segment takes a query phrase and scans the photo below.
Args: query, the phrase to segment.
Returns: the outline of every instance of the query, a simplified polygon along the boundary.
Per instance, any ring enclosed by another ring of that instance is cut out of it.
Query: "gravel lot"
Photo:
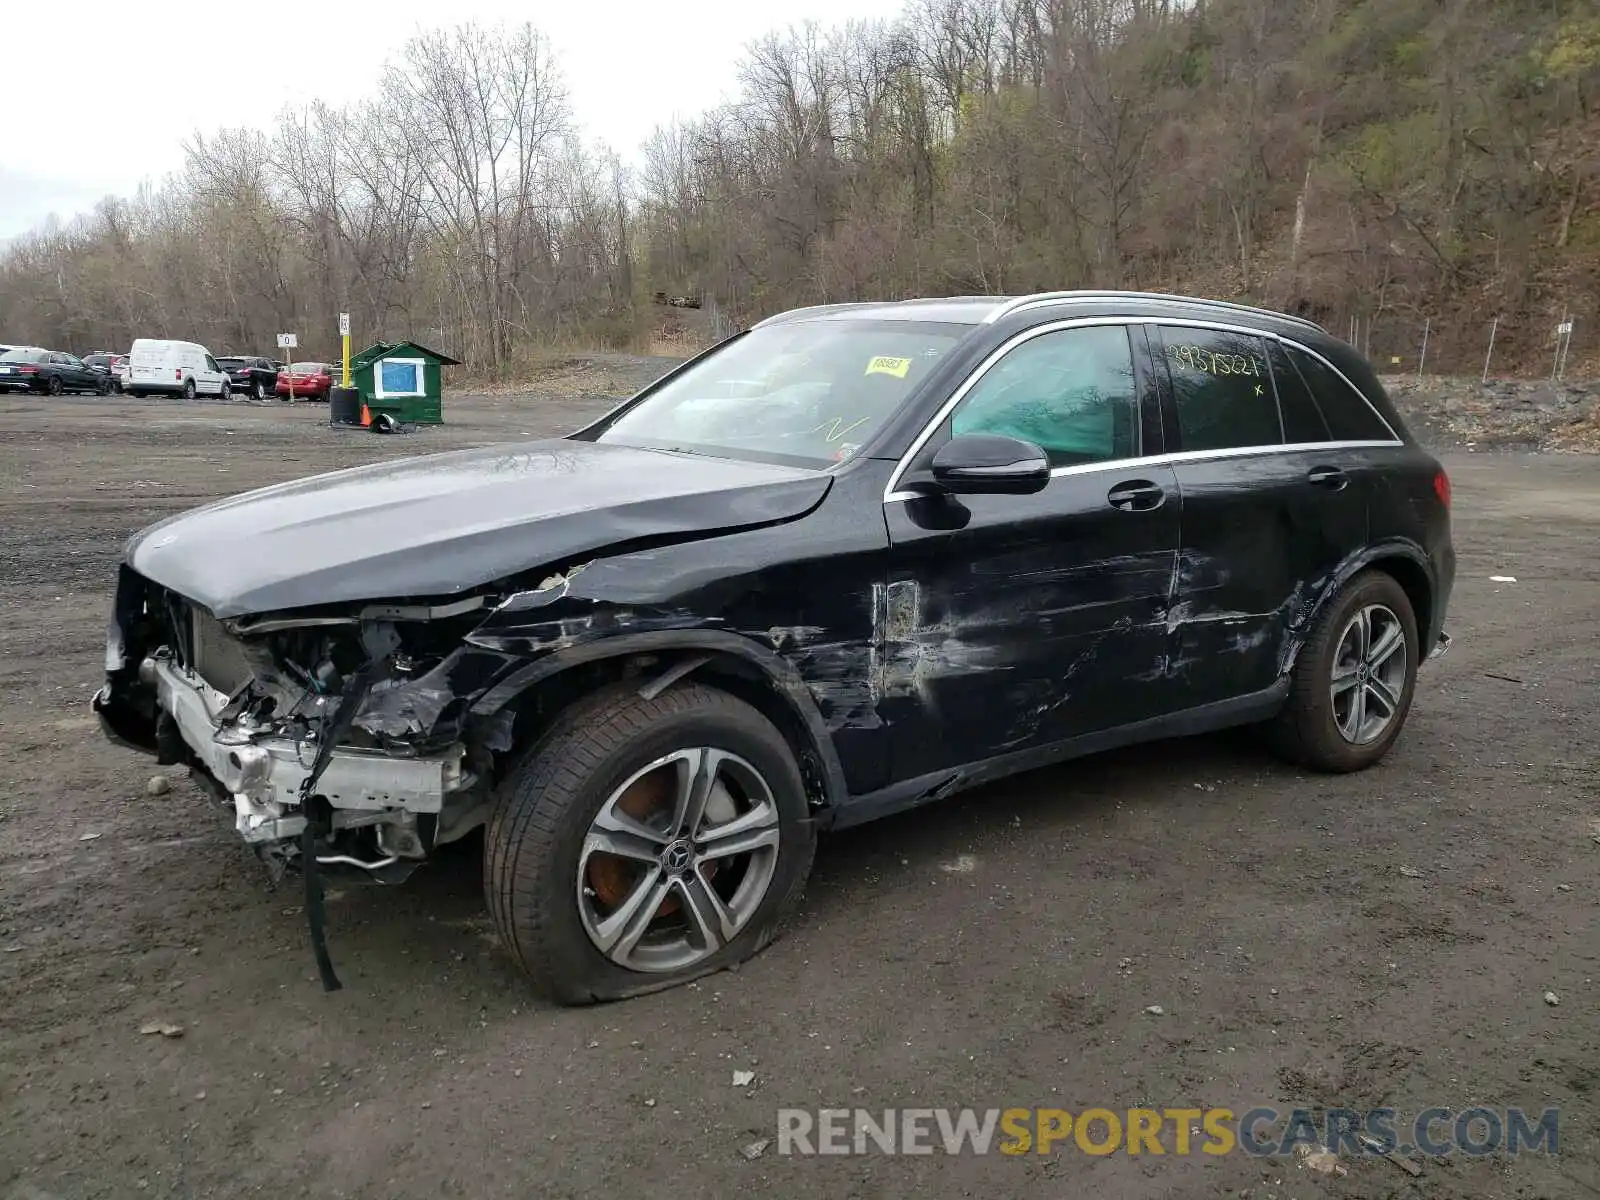
[[[0,398],[0,1104],[0,1198],[251,1195],[380,1197],[641,1195],[942,1196],[1562,1197],[1600,1194],[1600,1020],[1594,976],[1600,972],[1600,638],[1600,459],[1557,455],[1451,455],[1460,573],[1449,625],[1457,646],[1426,672],[1407,732],[1384,765],[1358,778],[1315,778],[1280,767],[1239,738],[1209,738],[1105,756],[1030,775],[825,841],[798,926],[745,969],[656,997],[581,1011],[532,1004],[488,927],[474,847],[465,847],[394,891],[350,886],[330,899],[331,944],[346,990],[327,996],[317,986],[296,888],[268,892],[264,872],[181,772],[166,795],[147,795],[151,765],[100,740],[87,706],[99,675],[109,583],[123,538],[153,518],[244,488],[382,457],[563,431],[605,404],[594,396],[448,397],[449,427],[390,438],[326,429],[324,409]],[[1095,1105],[1461,1108],[1476,1104],[1562,1109],[1560,1157],[1423,1160],[1417,1179],[1378,1159],[1351,1161],[1347,1178],[1315,1176],[1293,1161],[1084,1155],[1070,1146],[1053,1156],[744,1158],[740,1149],[772,1134],[778,1107]],[[181,1038],[139,1033],[150,1021],[182,1026]]]

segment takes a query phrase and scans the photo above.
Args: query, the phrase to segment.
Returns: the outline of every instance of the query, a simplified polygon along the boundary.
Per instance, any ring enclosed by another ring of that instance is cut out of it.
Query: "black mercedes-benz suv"
[[[319,875],[343,867],[396,881],[441,846],[484,824],[486,901],[502,939],[539,989],[566,1003],[616,998],[682,982],[757,953],[798,901],[819,830],[858,823],[1016,772],[1120,744],[1257,723],[1292,760],[1325,772],[1359,771],[1387,753],[1405,724],[1421,662],[1449,645],[1442,628],[1455,570],[1446,473],[1408,432],[1367,362],[1308,321],[1227,303],[1149,294],[1067,293],[831,305],[776,315],[681,366],[586,428],[560,439],[416,457],[273,486],[165,520],[132,538],[119,576],[98,713],[112,738],[193,770],[231,808],[238,831],[276,871],[302,870],[325,985],[338,986],[320,936]]]

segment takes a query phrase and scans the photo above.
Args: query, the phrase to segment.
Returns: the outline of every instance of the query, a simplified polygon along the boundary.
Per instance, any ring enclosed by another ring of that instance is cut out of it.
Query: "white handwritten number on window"
[[[1170,354],[1180,367],[1215,376],[1242,376],[1260,379],[1265,378],[1264,364],[1257,356],[1219,353],[1195,345],[1178,345],[1170,348]],[[1265,397],[1264,384],[1258,382],[1254,386],[1254,394],[1259,397]]]

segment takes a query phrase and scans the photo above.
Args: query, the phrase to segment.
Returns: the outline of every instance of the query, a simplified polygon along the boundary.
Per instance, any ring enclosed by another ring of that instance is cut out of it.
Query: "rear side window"
[[[1062,330],[1035,336],[1014,349],[977,380],[952,417],[951,436],[980,433],[1014,436],[1044,448],[1052,468],[1130,457],[1135,453],[1136,396],[1132,356],[1126,326],[1115,325]]]
[[[1290,346],[1287,353],[1307,383],[1327,424],[1332,439],[1338,441],[1393,441],[1394,434],[1360,394],[1338,373],[1315,356]]]
[[[1162,327],[1160,331],[1168,371],[1173,387],[1182,451],[1192,451],[1280,445],[1284,441],[1264,338],[1210,329]]]
[[[1275,341],[1269,341],[1268,346],[1286,442],[1292,445],[1330,441],[1329,429],[1306,382],[1290,361],[1283,346]]]

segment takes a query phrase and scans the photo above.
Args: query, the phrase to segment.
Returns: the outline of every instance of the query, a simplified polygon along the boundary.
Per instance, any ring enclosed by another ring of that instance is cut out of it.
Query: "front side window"
[[[1127,328],[1114,325],[1059,330],[1033,337],[1010,352],[977,380],[951,418],[951,436],[981,433],[1018,437],[1044,448],[1052,468],[1125,458],[1134,454],[1137,403],[1133,361]]]
[[[1282,445],[1283,435],[1263,338],[1211,329],[1170,326],[1160,328],[1163,351],[1174,393],[1182,451],[1198,451]]]
[[[664,383],[594,436],[596,441],[740,459],[820,467],[849,459],[903,403],[970,327],[933,322],[826,318],[754,329]]]

